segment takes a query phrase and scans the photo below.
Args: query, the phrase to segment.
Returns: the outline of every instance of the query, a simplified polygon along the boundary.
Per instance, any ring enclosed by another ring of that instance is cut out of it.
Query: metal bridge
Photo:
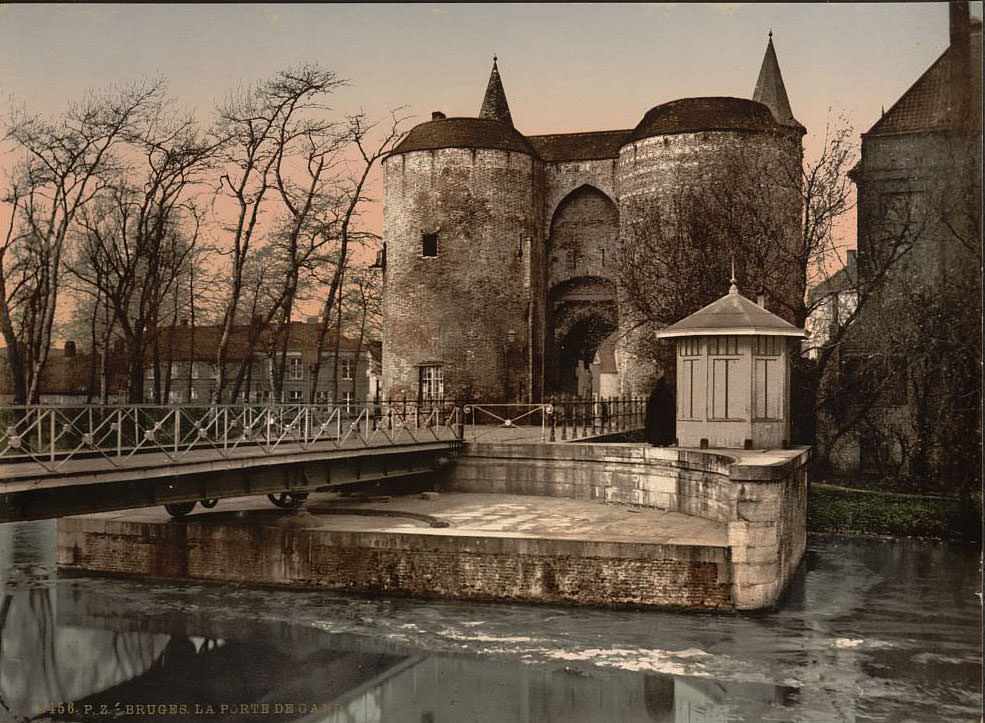
[[[465,442],[550,442],[586,439],[643,428],[643,400],[612,399],[541,404],[515,404],[379,402],[361,405],[296,404],[59,406],[43,405],[4,408],[0,414],[0,522],[35,519],[163,504],[174,515],[188,514],[198,503],[211,508],[222,498],[265,494],[279,507],[299,506],[311,491],[390,479],[433,474],[454,459]]]

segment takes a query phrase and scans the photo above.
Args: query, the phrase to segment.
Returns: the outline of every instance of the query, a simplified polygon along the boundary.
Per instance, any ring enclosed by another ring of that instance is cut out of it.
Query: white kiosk
[[[778,449],[789,446],[790,355],[796,344],[807,333],[741,295],[733,277],[728,294],[678,322],[658,332],[657,338],[677,339],[677,392],[676,413],[677,447],[700,448]]]

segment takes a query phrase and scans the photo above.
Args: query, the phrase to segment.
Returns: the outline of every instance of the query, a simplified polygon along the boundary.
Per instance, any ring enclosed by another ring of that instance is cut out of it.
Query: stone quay
[[[806,448],[780,450],[682,449],[634,443],[538,443],[518,441],[468,444],[440,477],[422,481],[412,494],[376,498],[331,492],[314,494],[302,509],[272,510],[261,497],[226,499],[214,510],[174,520],[158,507],[69,517],[59,520],[59,566],[66,570],[160,578],[438,598],[715,610],[755,610],[774,606],[797,567],[806,544]]]

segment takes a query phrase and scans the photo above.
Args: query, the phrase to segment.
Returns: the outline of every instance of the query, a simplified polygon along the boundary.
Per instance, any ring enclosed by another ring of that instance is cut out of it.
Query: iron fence
[[[293,450],[307,450],[313,446],[362,447],[462,439],[460,410],[434,407],[413,409],[383,402],[358,405],[280,404],[176,405],[56,406],[44,405],[6,407],[0,410],[0,458],[6,463],[33,461],[54,472],[71,460],[100,457],[115,466],[125,466],[134,456],[152,453],[162,454],[174,461],[205,450],[229,457],[248,449],[270,455]]]
[[[570,441],[643,427],[645,400],[636,398],[570,399],[541,404],[488,404],[474,401],[444,400],[434,402],[386,401],[347,405],[266,403],[262,404],[166,405],[141,404],[119,405],[33,405],[0,408],[0,458],[5,463],[34,462],[53,472],[72,459],[100,458],[115,466],[126,466],[135,456],[158,452],[174,462],[196,452],[211,451],[221,456],[241,456],[245,449],[269,455],[321,446],[363,447],[439,441],[478,441],[520,437],[536,441]]]

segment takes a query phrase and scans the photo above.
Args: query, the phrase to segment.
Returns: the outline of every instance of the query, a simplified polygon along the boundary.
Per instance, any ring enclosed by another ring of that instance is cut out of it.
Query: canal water
[[[453,723],[522,721],[532,723],[791,721],[951,722],[980,720],[982,701],[980,552],[975,546],[917,541],[812,537],[801,569],[780,609],[757,615],[688,614],[546,606],[447,602],[58,575],[55,569],[55,522],[0,524],[0,721],[283,721]]]

